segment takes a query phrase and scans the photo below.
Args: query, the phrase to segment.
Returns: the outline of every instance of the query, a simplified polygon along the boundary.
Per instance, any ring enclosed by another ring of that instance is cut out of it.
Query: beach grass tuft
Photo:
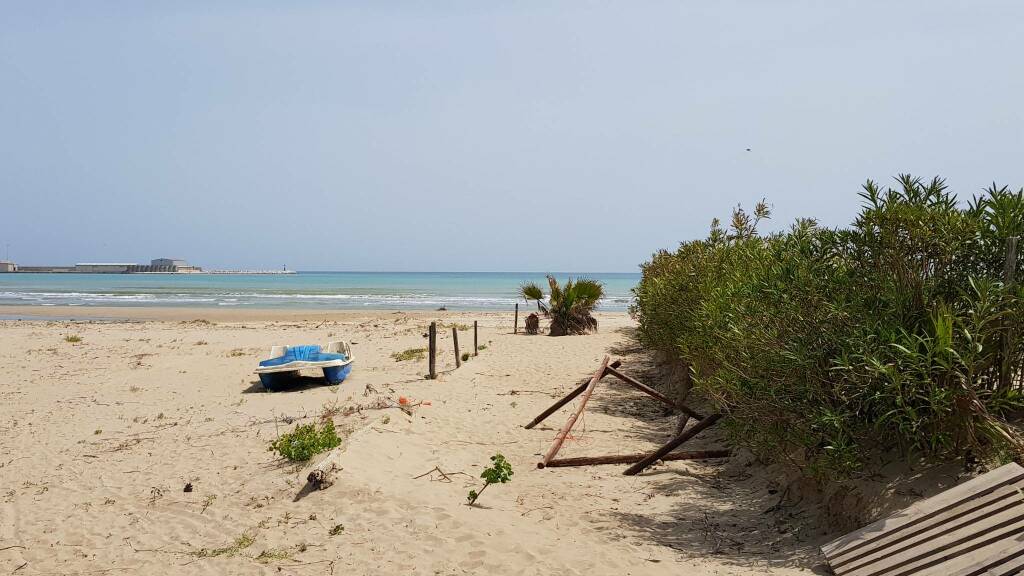
[[[390,355],[397,362],[412,360],[421,360],[425,358],[426,350],[425,348],[411,348],[401,352],[393,353]]]
[[[201,558],[208,558],[222,556],[226,556],[230,557],[238,554],[243,550],[251,546],[255,541],[255,537],[251,534],[247,532],[237,538],[231,545],[220,548],[209,549],[204,548],[194,553],[194,556]]]
[[[66,342],[71,343],[78,343],[82,342],[82,337],[78,335],[66,335],[64,339]]]

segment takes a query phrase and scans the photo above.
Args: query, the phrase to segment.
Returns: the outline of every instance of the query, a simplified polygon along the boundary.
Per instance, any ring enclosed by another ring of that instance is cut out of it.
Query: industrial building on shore
[[[0,261],[0,273],[7,272],[30,273],[76,273],[99,274],[165,273],[177,274],[190,273],[199,273],[203,272],[200,267],[191,265],[182,259],[170,258],[159,258],[151,260],[150,264],[122,263],[79,263],[72,266],[21,266],[9,261]]]

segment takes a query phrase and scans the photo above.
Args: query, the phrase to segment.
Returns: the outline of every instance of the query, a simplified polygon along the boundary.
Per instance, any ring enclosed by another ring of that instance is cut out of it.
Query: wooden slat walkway
[[[1011,463],[915,504],[908,508],[823,546],[822,551],[837,576],[1005,576],[1024,573],[1024,467]]]

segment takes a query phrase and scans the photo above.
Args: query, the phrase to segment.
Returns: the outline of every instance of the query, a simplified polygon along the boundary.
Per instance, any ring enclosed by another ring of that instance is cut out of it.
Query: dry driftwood
[[[334,482],[335,473],[343,469],[335,462],[341,453],[341,447],[333,449],[321,460],[310,469],[307,475],[307,481],[309,489],[318,490],[322,490],[331,486]]]

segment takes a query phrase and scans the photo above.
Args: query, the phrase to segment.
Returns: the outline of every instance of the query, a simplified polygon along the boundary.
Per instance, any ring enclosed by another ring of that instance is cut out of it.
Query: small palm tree
[[[520,295],[528,302],[531,300],[536,300],[538,311],[542,311],[541,303],[545,298],[542,288],[535,283],[531,282],[526,282],[520,288]]]
[[[572,334],[583,334],[596,329],[598,324],[592,313],[599,302],[604,296],[603,285],[599,282],[584,278],[574,280],[570,277],[562,287],[553,276],[548,274],[547,278],[550,289],[550,295],[547,303],[543,302],[544,296],[542,289],[534,283],[526,283],[520,288],[520,293],[526,300],[536,300],[541,311],[551,321],[549,334],[553,336]]]

